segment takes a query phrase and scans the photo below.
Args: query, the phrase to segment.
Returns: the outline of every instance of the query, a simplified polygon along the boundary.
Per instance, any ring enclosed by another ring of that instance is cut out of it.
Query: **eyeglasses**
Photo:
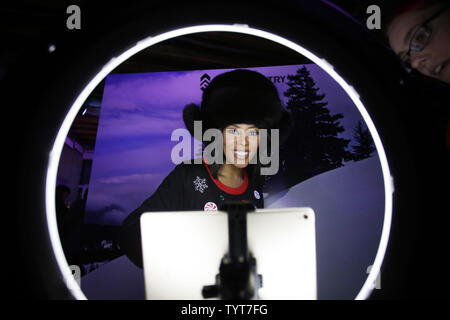
[[[422,23],[418,29],[414,32],[411,38],[409,43],[409,47],[408,51],[400,56],[400,59],[403,64],[409,71],[412,69],[411,62],[411,52],[418,52],[422,51],[426,47],[430,40],[432,32],[432,28],[429,25],[431,21],[435,19],[445,11],[450,8],[450,5],[447,5],[432,16]]]

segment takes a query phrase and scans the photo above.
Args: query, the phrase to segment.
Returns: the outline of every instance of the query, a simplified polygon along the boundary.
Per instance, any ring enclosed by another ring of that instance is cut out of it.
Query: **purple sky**
[[[133,210],[151,195],[167,174],[175,167],[170,158],[172,148],[179,142],[170,140],[172,131],[177,128],[185,128],[182,119],[182,108],[189,103],[201,103],[200,77],[206,72],[212,77],[232,69],[192,71],[127,74],[111,74],[106,78],[97,137],[87,205],[86,223],[117,225]],[[328,101],[328,107],[332,114],[343,113],[344,117],[340,122],[347,129],[341,136],[351,138],[353,128],[358,120],[362,119],[358,111],[346,94],[335,81],[316,65],[306,65],[315,81],[320,93],[326,93],[324,101]],[[269,77],[285,76],[284,83],[277,82],[272,78],[279,91],[281,99],[285,99],[283,93],[287,88],[287,74],[294,74],[300,65],[248,68],[259,72]],[[115,209],[101,210],[109,205],[117,205]]]

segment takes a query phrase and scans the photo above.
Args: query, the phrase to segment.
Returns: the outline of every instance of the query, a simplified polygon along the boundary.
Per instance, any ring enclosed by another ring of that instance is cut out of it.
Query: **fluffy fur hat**
[[[202,133],[210,128],[214,128],[222,130],[230,124],[241,123],[253,124],[262,129],[280,129],[280,144],[286,139],[293,127],[293,121],[291,115],[284,108],[280,99],[276,88],[269,79],[259,73],[254,71],[238,69],[218,75],[212,80],[207,88],[203,91],[201,106],[194,104],[186,105],[183,111],[183,119],[187,129],[194,136],[194,121],[202,121]],[[195,137],[200,140],[201,137]]]

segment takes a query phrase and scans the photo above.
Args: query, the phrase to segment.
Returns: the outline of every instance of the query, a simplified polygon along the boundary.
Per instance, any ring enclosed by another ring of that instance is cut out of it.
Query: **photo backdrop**
[[[127,74],[111,74],[106,78],[98,130],[86,209],[85,223],[105,225],[120,225],[125,217],[155,191],[164,178],[175,166],[170,157],[172,148],[179,142],[169,139],[174,129],[185,128],[182,118],[182,110],[185,105],[192,102],[201,103],[202,88],[207,85],[208,81],[217,75],[233,69]],[[362,119],[353,103],[337,83],[316,65],[305,65],[321,94],[325,94],[324,101],[328,102],[328,108],[332,114],[342,113],[344,117],[339,121],[346,130],[338,135],[347,139],[353,139],[353,129],[357,122]],[[269,77],[277,88],[281,99],[286,103],[285,91],[289,88],[287,76],[294,73],[304,65],[290,65],[271,67],[247,68],[259,72]]]
[[[290,88],[288,75],[303,74],[302,86],[296,88],[304,95],[297,106],[321,110],[322,120],[311,118],[309,124],[318,128],[334,122],[331,129],[336,133],[322,136],[320,132],[309,138],[310,132],[299,127],[287,150],[283,151],[287,158],[280,166],[280,170],[287,170],[280,180],[273,179],[273,184],[295,175],[290,173],[309,164],[303,161],[314,153],[301,153],[318,143],[330,140],[341,143],[341,151],[345,149],[346,155],[338,157],[338,161],[332,165],[322,165],[330,162],[332,157],[325,151],[316,162],[316,167],[290,181],[288,187],[277,189],[266,198],[266,207],[275,208],[308,206],[314,210],[316,219],[317,281],[319,299],[353,299],[358,293],[367,277],[369,269],[375,258],[380,239],[384,216],[384,188],[380,163],[377,152],[371,144],[371,137],[358,110],[346,93],[332,78],[315,64],[251,68],[269,77],[277,88],[281,99],[287,105],[292,96],[287,93]],[[182,118],[182,109],[189,103],[201,103],[202,90],[214,76],[232,69],[126,74],[112,74],[106,77],[84,223],[89,225],[120,226],[125,217],[153,193],[165,177],[177,165],[171,162],[171,150],[179,141],[171,141],[171,134],[175,129],[185,128]],[[142,271],[135,266],[123,255],[83,277],[83,290],[88,298],[105,299],[144,299]],[[304,140],[299,148],[295,140]],[[309,90],[300,89],[304,84]],[[312,98],[313,102],[301,102]],[[296,161],[304,164],[296,167]]]

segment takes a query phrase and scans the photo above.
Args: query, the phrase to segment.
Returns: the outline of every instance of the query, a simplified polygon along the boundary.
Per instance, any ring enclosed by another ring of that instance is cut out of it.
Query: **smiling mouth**
[[[443,69],[447,62],[447,61],[444,62],[436,66],[433,71],[432,74],[436,76],[440,76],[439,75]]]
[[[238,156],[240,157],[244,157],[248,156],[249,152],[247,151],[236,151],[235,149],[234,153]]]

